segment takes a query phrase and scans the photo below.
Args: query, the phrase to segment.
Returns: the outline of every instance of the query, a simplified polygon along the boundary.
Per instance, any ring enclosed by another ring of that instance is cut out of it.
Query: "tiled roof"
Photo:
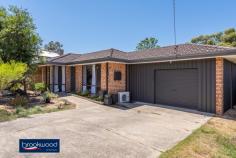
[[[139,51],[129,52],[125,52],[115,49],[109,49],[90,53],[84,54],[68,54],[58,57],[55,58],[49,61],[49,63],[62,64],[74,64],[94,62],[105,61],[120,61],[130,63],[148,61],[172,60],[179,59],[193,58],[210,57],[221,55],[226,55],[235,54],[236,56],[236,48],[231,47],[213,46],[209,45],[189,44],[182,44],[178,45],[168,46],[164,47],[151,49]]]
[[[137,51],[131,52],[129,54],[129,61],[133,61],[154,60],[174,59],[179,58],[177,59],[184,58],[192,58],[209,56],[213,56],[221,54],[224,54],[228,52],[235,51],[234,53],[236,53],[236,48],[230,47],[215,46],[209,45],[189,44],[182,44],[175,46],[176,45],[170,46],[168,46],[159,48],[149,49],[141,51]]]
[[[56,63],[65,64],[69,62],[77,61],[78,59],[81,55],[80,54],[76,54],[68,53],[70,54],[66,54],[58,57],[53,58],[48,62],[51,63]]]
[[[112,49],[103,50],[89,53],[83,54],[75,54],[69,53],[71,54],[66,54],[66,55],[55,58],[49,61],[49,63],[65,64],[74,64],[79,63],[92,62],[96,61],[111,60],[115,59],[118,60],[124,60],[128,59],[128,56],[126,52],[122,52],[122,51],[111,48]]]
[[[81,54],[81,55],[78,59],[78,61],[90,61],[96,59],[106,59],[110,58],[121,59],[121,60],[123,59],[127,59],[127,54],[126,52],[122,52],[122,51],[111,48],[112,49],[110,49],[99,51],[94,52],[85,54]]]

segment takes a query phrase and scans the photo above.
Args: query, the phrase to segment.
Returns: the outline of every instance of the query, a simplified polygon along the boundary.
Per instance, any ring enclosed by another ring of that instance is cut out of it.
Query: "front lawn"
[[[228,119],[215,117],[210,120],[204,125],[200,128],[195,131],[188,137],[173,148],[163,153],[160,157],[163,158],[236,158],[236,120],[232,118]]]

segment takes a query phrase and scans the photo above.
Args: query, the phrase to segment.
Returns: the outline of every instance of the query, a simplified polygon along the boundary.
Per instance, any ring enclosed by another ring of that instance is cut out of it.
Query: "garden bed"
[[[99,92],[99,95],[93,95],[88,92],[90,91],[86,91],[84,92],[74,93],[75,96],[88,100],[96,103],[101,104],[103,105],[104,103],[104,96],[103,92]],[[101,93],[103,94],[100,94]]]
[[[12,120],[23,117],[28,117],[29,115],[43,113],[47,113],[65,110],[69,109],[73,109],[77,106],[71,103],[66,100],[60,99],[61,98],[56,98],[51,101],[51,103],[44,103],[43,99],[41,96],[37,96],[31,97],[33,96],[29,97],[29,104],[28,102],[27,106],[11,106],[8,104],[3,104],[1,103],[8,102],[13,98],[11,97],[7,97],[9,98],[3,97],[5,98],[0,98],[1,102],[0,107],[0,122]]]

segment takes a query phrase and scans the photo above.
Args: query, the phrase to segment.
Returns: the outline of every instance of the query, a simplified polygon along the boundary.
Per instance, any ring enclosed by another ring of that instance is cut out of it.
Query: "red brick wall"
[[[224,99],[223,101],[224,96],[223,87],[224,86],[223,83],[224,77],[223,79],[224,71],[224,61],[222,57],[217,57],[216,60],[216,114],[221,115],[223,114],[223,105]]]
[[[33,83],[43,82],[42,81],[42,67],[38,67],[34,74],[33,73],[32,79]]]
[[[120,91],[125,91],[126,89],[126,66],[125,64],[117,63],[109,63],[108,66],[108,93],[112,93],[110,94],[116,93]],[[114,80],[114,72],[116,71],[120,71],[121,73],[121,80],[117,81]]]
[[[42,69],[42,76],[43,74],[42,78],[42,82],[46,84],[46,66],[43,66]]]
[[[108,74],[107,73],[107,68],[106,70],[107,64],[107,63],[102,63],[101,66],[101,90],[107,90],[107,84],[106,79],[107,81],[107,74],[108,76],[108,93],[112,94],[121,91],[125,91],[126,89],[126,66],[125,64],[117,63],[108,63]],[[121,77],[122,77],[120,81],[115,81],[114,78],[114,72],[116,71],[120,71],[121,73]]]
[[[101,90],[106,91],[107,90],[107,86],[106,82],[107,78],[107,73],[106,75],[107,70],[106,69],[107,63],[102,63],[101,66],[101,83],[100,87],[101,85]]]
[[[66,76],[66,92],[70,92],[71,90],[71,81],[70,83],[71,78],[71,74],[70,70],[71,70],[70,66],[66,66],[65,68],[66,74],[65,78]]]
[[[34,73],[32,78],[34,83],[41,82],[46,83],[44,84],[48,83],[49,85],[50,75],[50,69],[49,71],[50,67],[48,66],[41,66],[43,67],[38,67],[35,73]],[[43,77],[42,75],[43,72]]]
[[[75,66],[75,76],[76,88],[76,92],[80,92],[82,89],[82,65],[79,65]]]

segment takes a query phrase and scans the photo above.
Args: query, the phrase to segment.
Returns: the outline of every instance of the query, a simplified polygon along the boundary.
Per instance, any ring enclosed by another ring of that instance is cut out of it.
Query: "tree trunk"
[[[24,90],[24,92],[27,96],[27,90],[26,79],[24,79],[23,82]]]

